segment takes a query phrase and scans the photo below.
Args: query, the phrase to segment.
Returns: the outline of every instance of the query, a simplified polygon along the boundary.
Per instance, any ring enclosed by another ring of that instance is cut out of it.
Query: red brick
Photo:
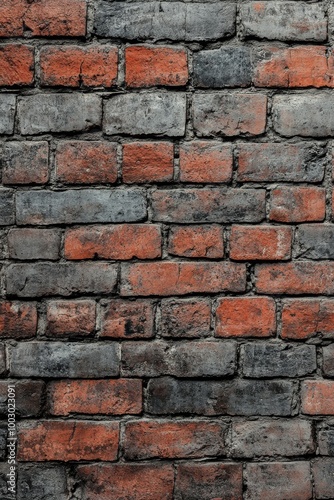
[[[191,226],[187,227],[183,226],[176,226],[171,228],[169,235],[168,253],[183,257],[204,258],[222,258],[224,254],[223,228],[219,226]]]
[[[251,260],[288,260],[291,256],[292,234],[292,229],[287,227],[271,226],[232,226],[230,241],[230,259],[246,261]]]
[[[133,224],[121,224],[123,225],[79,227],[81,228],[70,229],[65,232],[65,245],[64,250],[66,259],[77,260],[98,258],[107,259],[128,260],[136,257],[140,259],[153,259],[161,256],[161,237],[160,226],[157,225]]]
[[[37,311],[35,303],[10,301],[9,301],[2,301],[0,304],[0,337],[5,338],[28,338],[36,336],[37,322]]]
[[[142,410],[142,382],[139,380],[115,379],[117,380],[66,380],[51,382],[49,386],[49,410],[52,415],[61,416],[67,416],[73,413],[78,414],[89,414],[93,415],[98,414],[112,415],[135,414],[139,414]]]
[[[324,220],[326,211],[326,194],[324,188],[308,187],[281,187],[281,188],[272,189],[270,198],[271,202],[271,206],[269,216],[270,220],[281,222],[296,222],[319,221]]]
[[[281,49],[277,47],[268,47],[261,51],[259,55],[259,59],[256,64],[253,81],[255,86],[264,87],[297,87],[334,87],[334,61],[332,53],[327,54],[328,47],[322,46],[300,46]]]
[[[56,175],[58,180],[66,184],[81,184],[104,183],[115,183],[117,179],[117,145],[113,143],[93,141],[66,141],[58,144],[56,152]]]
[[[191,500],[195,499],[208,500],[242,500],[242,464],[224,463],[208,463],[204,464],[198,463],[193,464],[182,464],[178,466],[175,489],[175,500]]]
[[[250,297],[230,298],[225,298],[219,299],[216,314],[216,326],[215,335],[218,337],[268,337],[274,335],[276,328],[276,312],[275,303],[273,299],[265,297]]]
[[[2,158],[3,162],[2,181],[3,185],[14,184],[43,184],[47,183],[49,178],[48,161],[48,143],[44,141],[35,142],[31,141],[15,141],[5,143]]]
[[[267,264],[257,265],[255,270],[256,282],[256,288],[258,292],[262,293],[279,294],[283,293],[292,295],[305,294],[334,294],[334,266],[332,262],[321,262],[297,261],[295,262],[287,263]]]
[[[302,382],[301,392],[302,406],[302,412],[311,415],[334,415],[334,381],[322,380],[307,380]]]
[[[231,181],[233,162],[232,149],[230,144],[223,143],[216,141],[195,141],[182,144],[180,148],[180,178],[181,182],[205,183],[220,183]]]
[[[33,47],[22,45],[14,44],[12,45],[5,45],[0,47],[0,65],[1,69],[0,78],[0,86],[30,85],[33,83],[34,75],[34,51]],[[1,15],[1,6],[0,8],[0,17]]]
[[[201,293],[215,293],[225,291],[244,291],[246,283],[246,270],[244,265],[227,262],[218,263],[160,262],[152,263],[137,263],[124,266],[122,270],[122,274],[121,295],[127,296],[140,295],[182,295],[196,292]]]
[[[312,487],[310,473],[310,464],[306,462],[274,462],[272,463],[256,463],[247,465],[247,499],[252,500],[310,500],[312,497]]]
[[[67,300],[56,300],[47,303],[47,317],[46,336],[85,336],[93,333],[95,329],[96,309],[96,305],[94,301],[90,300],[66,301]]]
[[[82,86],[93,87],[97,86],[110,87],[115,85],[117,77],[118,53],[117,47],[104,45],[102,46],[72,46],[65,45],[61,46],[51,46],[42,48],[40,54],[41,76],[41,84],[47,86],[58,86],[77,87]]]
[[[113,300],[104,306],[102,313],[102,320],[100,337],[121,338],[129,339],[142,338],[151,338],[154,334],[153,330],[154,318],[153,304],[149,301],[141,300],[134,302],[122,300]]]
[[[323,299],[319,300],[313,299],[304,299],[298,300],[293,299],[284,301],[282,313],[282,328],[281,337],[295,340],[306,339],[318,334],[326,338],[334,338],[334,300],[329,300]]]
[[[117,458],[119,435],[119,424],[115,422],[79,421],[64,421],[51,420],[47,421],[30,422],[21,425],[18,431],[18,453],[17,457],[19,461],[32,461],[41,462],[46,461],[99,460],[113,461]]]
[[[131,87],[146,87],[163,85],[170,86],[179,86],[186,85],[188,78],[187,53],[185,49],[173,47],[153,46],[132,46],[125,49],[125,76],[126,84]]]
[[[173,180],[173,154],[174,149],[173,144],[165,142],[136,142],[123,144],[123,169],[122,173],[124,183],[163,182]]]
[[[26,30],[30,32],[32,36],[83,36],[86,32],[86,0],[45,0],[34,1],[28,0],[2,0],[0,7],[0,37],[22,36]]]
[[[206,336],[210,333],[211,311],[211,306],[208,300],[204,299],[189,299],[185,300],[167,299],[161,301],[161,333],[163,337],[198,338]]]
[[[79,466],[77,470],[77,477],[82,485],[84,497],[90,500],[109,500],[113,499],[132,500],[173,500],[174,473],[172,464],[162,464],[108,464]]]
[[[216,457],[225,453],[225,448],[224,437],[226,429],[225,425],[217,422],[199,421],[184,421],[180,422],[170,421],[146,421],[135,421],[126,423],[124,443],[125,458],[129,460],[156,458],[198,458],[211,456]]]

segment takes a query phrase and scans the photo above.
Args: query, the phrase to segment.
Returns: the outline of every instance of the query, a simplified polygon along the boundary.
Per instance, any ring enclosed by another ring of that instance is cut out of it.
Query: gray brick
[[[312,426],[309,421],[296,419],[286,420],[267,420],[236,422],[232,422],[232,432],[231,437],[232,441],[231,452],[231,456],[241,458],[249,458],[267,456],[296,456],[309,454],[314,452],[314,446],[312,432]]]
[[[5,347],[4,345],[0,345],[0,375],[2,375],[5,373],[6,369],[6,356]]]
[[[10,349],[10,372],[11,376],[20,377],[41,377],[64,378],[97,378],[111,376],[117,376],[119,373],[119,364],[118,345],[112,342],[95,344],[97,343],[82,344],[74,342],[69,343],[63,342],[35,342],[30,342],[20,343]]]
[[[8,238],[8,243],[9,255],[11,259],[28,260],[40,259],[49,260],[57,260],[59,257],[61,238],[61,234],[59,230],[49,229],[23,228],[25,229],[14,229],[9,231]]]
[[[213,40],[228,36],[235,32],[236,7],[234,3],[197,3],[193,4],[180,2],[111,2],[103,0],[98,0],[95,10],[94,31],[99,36],[135,40],[140,39],[144,40],[151,39],[157,40],[161,39],[195,41]]]
[[[110,222],[133,222],[143,220],[146,216],[146,200],[143,191],[138,189],[130,190],[102,190],[84,189],[82,190],[52,191],[27,191],[18,193],[16,207],[18,224],[42,224],[40,225],[57,224],[87,223]]]
[[[7,451],[7,446],[6,448],[7,442],[7,429],[5,425],[3,424],[1,424],[0,429],[0,459],[4,459],[6,457]]]
[[[2,159],[3,161],[2,184],[45,184],[49,178],[48,163],[48,141],[11,141],[4,144]]]
[[[4,94],[0,96],[0,134],[4,134],[8,135],[13,133],[14,129],[15,111],[16,97],[13,95],[6,95]]]
[[[155,377],[162,375],[170,375],[178,377],[214,377],[231,375],[235,372],[236,356],[236,344],[232,342],[194,342],[171,344],[163,342],[128,342],[122,344],[122,374],[126,376]]]
[[[150,380],[148,387],[148,394],[147,409],[150,414],[173,414],[192,413],[202,415],[260,415],[267,416],[271,415],[284,416],[292,415],[294,403],[294,387],[292,382],[286,381],[255,381],[241,380],[220,382],[216,381],[178,380],[166,377]]]
[[[14,191],[10,190],[2,189],[0,191],[0,225],[9,225],[14,224],[15,220],[15,216],[14,195]]]
[[[186,96],[183,94],[171,93],[140,93],[124,94],[111,97],[105,105],[104,124],[105,133],[112,135],[117,134],[140,135],[145,135],[156,134],[174,137],[183,136],[185,131],[186,111]]]
[[[325,259],[334,259],[334,225],[311,224],[309,225],[303,225],[298,228],[298,243],[296,251],[296,256],[299,257],[308,258],[316,260]]]
[[[334,344],[332,344],[327,346],[323,347],[323,371],[326,377],[327,376],[334,377]]]
[[[310,146],[304,143],[288,144],[284,143],[242,143],[238,145],[238,180],[242,182],[319,182],[323,179],[326,162],[326,150],[321,144],[313,144]]]
[[[217,135],[229,136],[236,136],[246,134],[257,135],[262,134],[265,130],[266,122],[267,97],[262,94],[212,93],[199,93],[194,95],[193,102],[194,125],[195,131],[198,136],[207,136],[209,137]]]
[[[18,109],[19,122],[20,130],[23,135],[29,135],[52,132],[62,132],[85,131],[97,126],[101,126],[102,112],[102,105],[101,98],[95,95],[78,93],[79,94],[67,94],[41,94],[23,97],[19,100]]]
[[[329,428],[321,429],[319,431],[319,451],[320,455],[334,456],[334,427],[327,427]]]
[[[250,50],[245,47],[223,47],[219,49],[202,51],[195,53],[193,59],[194,85],[201,87],[210,87],[214,88],[231,87],[242,87],[250,85],[251,81],[251,67]]]
[[[64,466],[60,465],[44,466],[46,465],[29,465],[21,464],[18,472],[17,495],[17,500],[44,500],[48,499],[67,500],[68,496],[66,470]]]
[[[263,220],[265,216],[265,191],[261,189],[234,189],[216,188],[210,189],[206,188],[196,189],[158,190],[152,194],[153,221],[191,223],[216,222],[214,223],[249,222],[257,222]]]
[[[117,266],[113,264],[92,262],[82,263],[52,263],[47,262],[43,263],[17,264],[12,264],[6,269],[7,295],[16,295],[20,297],[38,297],[54,295],[69,296],[79,293],[103,294],[112,293],[116,285],[117,273]]]
[[[19,380],[15,382],[16,416],[19,417],[26,417],[39,416],[42,409],[45,386],[45,382],[38,380]],[[0,381],[0,417],[6,417],[8,412],[7,406],[8,390],[8,381]]]
[[[331,500],[333,499],[334,483],[334,458],[317,458],[313,464],[313,474],[315,489],[315,498],[320,499],[326,499]]]
[[[334,136],[334,95],[321,93],[314,95],[283,95],[274,97],[273,102],[273,123],[275,131],[283,136],[291,137],[297,135],[304,137],[315,137]]]
[[[290,344],[272,344],[259,342],[246,345],[243,348],[244,363],[243,364],[243,372],[246,377],[295,377],[304,376],[313,373],[316,369],[316,350],[315,346],[307,345],[294,346]]]
[[[325,41],[327,38],[327,24],[324,6],[319,4],[311,4],[301,1],[297,2],[275,1],[268,1],[261,3],[259,9],[259,3],[255,1],[242,3],[240,11],[243,29],[246,36],[286,41]]]

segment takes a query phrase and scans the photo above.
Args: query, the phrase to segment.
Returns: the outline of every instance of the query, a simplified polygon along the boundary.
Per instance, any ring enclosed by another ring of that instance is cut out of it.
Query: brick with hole
[[[215,336],[220,337],[269,337],[273,336],[276,330],[276,307],[273,299],[266,297],[225,297],[218,300],[216,312],[216,317]]]
[[[23,36],[26,32],[37,37],[73,37],[84,36],[86,33],[86,0],[58,0],[55,2],[52,0],[41,0],[37,2],[26,0],[3,0],[0,9],[0,37],[12,37]]]
[[[77,414],[94,415],[98,414],[109,415],[124,415],[128,414],[135,415],[141,413],[142,409],[142,381],[137,379],[119,379],[111,380],[103,379],[101,380],[67,380],[54,381],[49,384],[48,399],[48,408],[51,415],[58,416],[68,416],[72,414]]]
[[[3,168],[2,173],[2,182],[4,185],[45,184],[49,181],[49,159],[48,161],[49,147],[47,141],[11,141],[5,143],[3,150],[2,157]]]
[[[134,301],[120,300],[112,300],[102,305],[101,328],[99,337],[104,338],[112,338],[135,339],[150,338],[154,336],[154,304],[149,300],[138,300]]]
[[[270,194],[270,208],[269,217],[271,221],[288,223],[293,222],[300,222],[323,221],[326,213],[326,193],[324,188],[310,187],[279,187],[273,189]]]
[[[214,499],[225,500],[242,500],[242,465],[235,463],[219,463],[212,462],[210,463],[183,463],[178,465],[175,486],[175,500],[191,500],[195,498],[200,498],[203,500],[210,500]]]
[[[258,264],[255,269],[255,283],[257,292],[272,294],[301,295],[305,294],[316,295],[322,294],[327,295],[334,295],[334,267],[332,262],[320,261],[321,262],[303,261],[301,260],[288,263]]]
[[[328,380],[323,380],[306,380],[302,382],[301,391],[301,399],[302,403],[301,412],[307,415],[334,415],[334,381]]]
[[[122,179],[125,184],[134,184],[162,182],[172,181],[173,177],[174,163],[174,147],[172,143],[166,142],[135,142],[131,143],[123,143]]]
[[[188,63],[186,49],[173,46],[130,46],[125,49],[125,81],[127,86],[132,87],[173,86],[183,86],[187,84],[188,78]]]
[[[152,259],[161,257],[161,247],[162,243],[161,234],[161,230],[159,225],[131,224],[122,224],[111,226],[92,226],[69,229],[65,232],[64,253],[66,260],[103,259],[130,260],[134,258],[143,259]]]
[[[3,45],[0,49],[0,64],[1,68],[0,81],[0,87],[5,87],[31,85],[34,79],[34,51],[33,47],[19,44],[10,44],[8,45]],[[1,6],[0,8],[0,31],[1,29]]]
[[[319,334],[324,338],[334,339],[334,301],[329,299],[310,299],[287,299],[283,301],[282,316],[282,324],[281,337],[293,340],[305,340]]]
[[[215,141],[192,141],[183,143],[180,147],[180,157],[179,161],[180,167],[180,181],[191,183],[222,183],[229,182],[232,176],[233,158],[231,145]]]
[[[290,48],[282,49],[275,47],[267,47],[259,51],[256,55],[257,59],[253,81],[255,86],[264,87],[280,87],[284,88],[315,87],[328,87],[333,88],[334,84],[334,59],[331,51],[327,55],[327,47],[323,46],[300,46]]]
[[[210,225],[200,226],[195,225],[193,226],[172,226],[169,233],[168,246],[168,252],[172,255],[191,258],[210,258],[215,259],[224,257],[224,251],[223,228],[219,226],[208,226]]]
[[[158,462],[140,464],[134,463],[102,464],[97,464],[79,465],[76,472],[76,479],[80,482],[84,498],[92,500],[109,500],[112,498],[118,499],[131,500],[135,497],[136,500],[173,500],[174,478],[173,464]]]
[[[294,144],[288,143],[269,143],[241,143],[237,145],[238,162],[237,179],[241,182],[306,182],[310,183],[319,182],[323,179],[326,162],[326,149],[321,144],[317,143],[308,144],[299,142]]]
[[[62,46],[47,46],[42,48],[40,52],[41,80],[41,84],[45,86],[79,87],[79,86],[90,87],[113,87],[116,83],[118,68],[118,48],[115,46],[104,45],[78,46],[64,45]]]
[[[230,242],[230,259],[245,261],[258,260],[289,260],[291,256],[292,234],[293,236],[292,228],[288,227],[272,226],[239,226],[235,225],[231,227]]]
[[[21,302],[4,300],[0,302],[0,337],[5,338],[30,338],[36,336],[37,326],[37,308],[35,302]]]
[[[163,299],[161,302],[161,336],[168,338],[199,338],[208,336],[210,334],[211,312],[211,305],[208,299],[195,298],[193,299]]]
[[[62,461],[99,460],[112,461],[116,460],[118,447],[119,435],[119,424],[116,422],[80,421],[66,420],[68,421],[46,420],[27,422],[20,425],[18,431],[18,460],[23,462],[28,461],[38,462],[49,461]]]
[[[121,277],[121,290],[120,292],[122,296],[141,296],[159,295],[163,296],[184,295],[194,293],[214,293],[226,291],[244,291],[246,286],[246,270],[244,265],[236,263],[226,262],[198,262],[194,263],[190,262],[172,262],[162,261],[162,262],[122,264]]]
[[[46,335],[52,337],[59,337],[68,336],[72,337],[89,335],[93,333],[95,329],[96,313],[96,303],[92,300],[87,299],[85,300],[52,300],[47,303],[46,318]]]
[[[218,422],[210,421],[182,420],[184,421],[164,420],[143,420],[141,421],[134,421],[126,423],[124,440],[125,458],[128,460],[142,460],[156,458],[160,459],[217,457],[226,455],[225,437],[227,430],[226,424]]]
[[[117,170],[117,146],[115,143],[98,141],[65,141],[58,143],[56,150],[56,176],[57,180],[65,184],[96,184],[115,183],[118,175]]]

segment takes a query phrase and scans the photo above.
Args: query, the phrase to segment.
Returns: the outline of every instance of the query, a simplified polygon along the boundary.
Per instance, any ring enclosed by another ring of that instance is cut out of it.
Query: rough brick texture
[[[330,0],[0,0],[0,500],[311,500],[334,500],[334,11]],[[8,383],[15,387],[17,436],[14,495],[9,489],[10,456],[8,418]]]

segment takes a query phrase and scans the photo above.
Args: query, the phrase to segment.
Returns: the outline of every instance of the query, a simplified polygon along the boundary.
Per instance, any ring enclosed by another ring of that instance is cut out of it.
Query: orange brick
[[[233,226],[231,231],[230,242],[230,258],[243,261],[252,260],[286,260],[291,257],[292,229],[287,227],[269,226]]]
[[[0,46],[0,86],[31,85],[34,78],[34,48],[29,46],[14,44],[16,45],[8,45]],[[0,21],[0,31],[1,29],[1,19]],[[0,8],[0,16],[1,14],[1,6]]]
[[[270,220],[281,222],[296,222],[319,221],[324,220],[326,211],[326,196],[325,189],[313,187],[280,187],[272,190],[270,200],[271,200],[271,204],[269,216]]]
[[[49,388],[49,410],[52,415],[61,416],[66,416],[72,413],[81,414],[89,414],[93,415],[98,414],[112,415],[135,414],[139,414],[142,410],[142,381],[134,379],[118,379],[116,380],[66,380],[51,382]]]
[[[94,332],[95,328],[96,306],[94,301],[90,300],[66,301],[68,300],[58,300],[56,301],[52,301],[47,304],[47,324],[46,335],[51,336],[63,336],[71,335],[75,336],[88,335]]]
[[[44,421],[30,422],[22,425],[19,429],[18,434],[18,454],[17,456],[19,461],[32,461],[41,462],[46,461],[99,460],[113,461],[117,458],[119,435],[119,424],[115,422],[79,421],[64,421],[50,420]]]
[[[322,380],[307,380],[302,383],[301,393],[302,403],[302,412],[311,415],[334,415],[334,381]]]
[[[156,142],[152,143],[146,142],[135,142],[123,145],[123,182],[128,183],[163,182],[172,180],[173,176],[173,153],[174,149],[173,144],[165,142]]]
[[[321,334],[324,338],[334,338],[334,300],[323,299],[319,300],[315,299],[302,299],[298,300],[293,299],[284,301],[282,313],[282,330],[281,334],[282,338],[286,338],[299,340],[309,338],[317,334]]]
[[[268,337],[274,335],[276,328],[276,314],[275,303],[273,299],[265,297],[243,297],[241,298],[223,298],[218,300],[218,306],[216,312],[216,324],[215,335],[218,337]]]
[[[40,57],[41,71],[41,84],[47,86],[60,86],[77,87],[81,85],[92,87],[98,86],[109,87],[113,86],[116,82],[118,69],[118,49],[114,46],[71,46],[66,45],[62,46],[57,46],[45,47],[41,49]]]
[[[181,182],[207,183],[213,183],[230,182],[232,174],[233,159],[231,145],[215,141],[193,141],[195,142],[184,143],[180,148],[180,178]]]
[[[10,301],[9,301],[2,301],[0,304],[0,338],[29,338],[36,335],[37,323],[37,311],[35,303]]]
[[[58,144],[56,152],[56,175],[58,180],[66,184],[81,184],[104,183],[115,183],[117,179],[117,145],[113,143],[94,141],[65,141]]]
[[[314,87],[334,87],[334,61],[332,52],[327,56],[327,47],[321,46],[301,46],[282,49],[275,47],[270,47],[263,50],[259,60],[256,65],[255,72],[253,80],[255,85],[261,87]]]
[[[77,260],[98,258],[107,259],[128,260],[136,257],[140,259],[153,259],[161,256],[161,237],[160,226],[156,225],[136,224],[124,224],[120,225],[79,227],[81,228],[69,229],[65,232],[65,242],[64,250],[66,259]]]
[[[171,228],[169,236],[168,252],[171,254],[185,257],[204,258],[222,258],[224,255],[223,229],[218,226],[208,226],[176,226]]]
[[[187,85],[188,77],[187,55],[186,50],[182,48],[155,46],[156,47],[142,46],[132,46],[126,48],[125,55],[125,76],[126,84],[131,87],[144,87],[164,85],[169,86],[178,86]]]
[[[39,0],[38,2],[29,0],[1,0],[0,9],[0,37],[22,36],[26,30],[34,36],[84,36],[86,33],[86,0]]]

